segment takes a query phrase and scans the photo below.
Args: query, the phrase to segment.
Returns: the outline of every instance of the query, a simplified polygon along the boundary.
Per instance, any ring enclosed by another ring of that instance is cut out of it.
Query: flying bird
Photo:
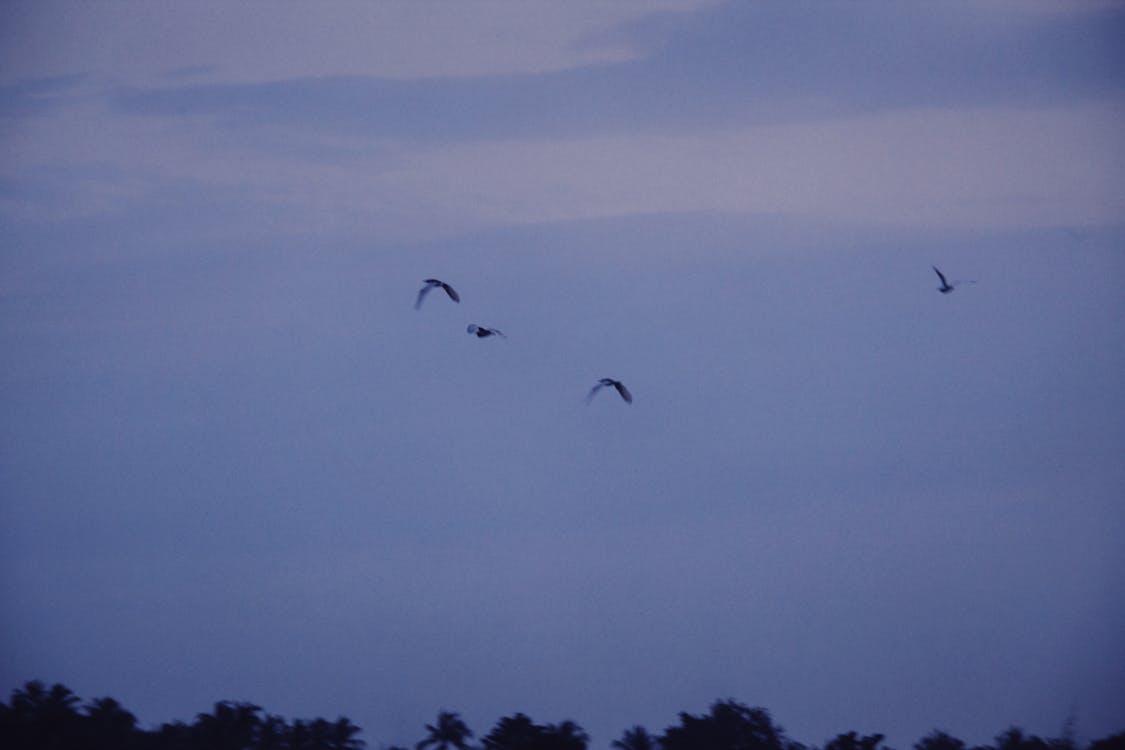
[[[459,294],[448,284],[438,279],[430,278],[424,280],[425,285],[418,293],[415,305],[415,310],[420,308],[425,297],[433,288],[442,288],[453,301],[459,303],[460,299]]]
[[[938,291],[943,294],[947,294],[953,291],[957,285],[968,283],[975,283],[975,281],[960,281],[948,282],[945,276],[936,266],[932,266],[933,269],[938,276],[941,282],[941,286],[938,287]]]
[[[507,338],[500,330],[477,325],[478,324],[470,324],[467,328],[467,332],[470,334],[474,334],[479,338],[485,338],[491,336],[498,336],[502,338]]]
[[[590,391],[586,399],[588,405],[596,393],[602,388],[608,386],[614,387],[625,402],[632,403],[632,396],[626,387],[620,381],[609,378],[601,378],[595,386]]]

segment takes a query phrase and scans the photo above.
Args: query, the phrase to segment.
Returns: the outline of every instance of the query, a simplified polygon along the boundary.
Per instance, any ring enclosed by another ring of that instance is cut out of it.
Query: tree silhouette
[[[955,738],[940,730],[935,730],[914,744],[914,750],[965,750],[965,743],[959,739]]]
[[[214,704],[213,711],[197,714],[192,724],[174,720],[149,731],[138,727],[136,717],[112,698],[98,698],[81,707],[79,698],[61,683],[48,687],[41,681],[30,681],[11,692],[9,703],[0,702],[0,750],[285,750],[360,750],[366,745],[358,736],[362,730],[346,718],[287,721],[250,703],[223,701]],[[805,750],[804,746],[789,740],[764,708],[751,708],[730,699],[712,704],[708,713],[701,716],[679,713],[679,725],[668,727],[662,736],[654,736],[638,724],[610,744],[614,750]],[[482,741],[481,750],[586,750],[590,738],[577,723],[567,720],[554,724],[537,724],[522,712],[500,719]],[[1076,741],[1071,718],[1058,738],[1040,738],[1013,726],[996,736],[993,744],[972,750],[1125,750],[1125,731],[1083,745]],[[428,734],[413,750],[470,750],[472,733],[456,713],[440,711],[435,724],[425,726]],[[881,734],[861,735],[851,732],[837,734],[822,750],[886,750]],[[937,729],[915,743],[912,750],[966,750],[965,742]],[[386,750],[406,750],[397,746]]]
[[[878,750],[880,744],[885,736],[881,734],[877,734],[859,737],[856,732],[843,733],[838,735],[834,738],[825,746],[824,750]]]
[[[365,743],[356,736],[362,730],[346,718],[341,716],[334,722],[319,718],[308,721],[297,719],[291,725],[279,716],[260,713],[261,709],[253,704],[224,702],[215,705],[214,712],[198,714],[196,722],[190,726],[177,722],[162,725],[157,732],[147,733],[146,741],[140,745],[146,750],[227,750],[232,747],[244,750],[361,750]]]
[[[416,750],[424,750],[432,745],[438,750],[448,750],[453,747],[459,750],[466,750],[468,746],[465,741],[474,735],[466,724],[462,721],[457,713],[440,711],[435,724],[427,724],[426,729],[429,734],[427,738],[416,744]]]
[[[287,750],[290,729],[282,717],[274,715],[266,715],[259,720],[254,750]]]
[[[198,746],[198,740],[194,735],[191,727],[179,721],[162,724],[159,729],[150,736],[150,747],[160,750],[191,750]]]
[[[513,717],[502,717],[488,735],[482,738],[482,746],[490,750],[537,750],[537,744],[542,728],[532,722],[530,718],[522,713],[517,713]]]
[[[1050,750],[1049,744],[1037,736],[1031,735],[1025,735],[1021,729],[1013,726],[996,737],[996,750]]]
[[[235,703],[224,701],[215,704],[212,714],[201,713],[197,715],[197,720],[193,732],[205,746],[219,750],[247,750],[253,746],[260,724],[260,707],[247,703]]]
[[[503,717],[486,737],[482,738],[482,746],[488,750],[586,750],[589,736],[573,721],[566,720],[556,725],[537,725],[523,713],[517,713],[513,717]]]
[[[713,703],[709,716],[693,716],[687,713],[680,713],[681,724],[677,727],[669,727],[660,741],[663,750],[790,750],[780,727],[774,725],[768,712],[761,708],[751,708],[731,700]]]
[[[1125,750],[1125,732],[1121,732],[1093,742],[1089,745],[1088,750]]]
[[[289,732],[288,737],[287,750],[313,750],[314,746],[311,731],[308,723],[301,720],[295,720]]]
[[[48,690],[42,682],[35,680],[26,683],[23,689],[14,690],[11,702],[11,709],[15,715],[32,722],[67,722],[76,719],[78,715],[75,707],[79,702],[79,698],[63,685],[56,683]]]
[[[106,697],[94,701],[85,708],[85,719],[82,733],[86,740],[86,745],[91,748],[110,745],[121,750],[136,746],[139,740],[136,724],[136,717],[130,712],[124,709],[115,699]]]
[[[341,716],[335,722],[330,725],[328,735],[328,750],[361,750],[365,743],[357,737],[362,730],[345,717]]]
[[[658,750],[659,746],[659,742],[656,737],[652,736],[644,727],[638,725],[624,732],[621,739],[612,741],[611,746],[617,750]]]
[[[549,725],[543,729],[541,734],[540,747],[544,750],[585,750],[588,742],[588,735],[574,722],[567,719],[557,725]]]
[[[80,744],[80,716],[75,707],[80,701],[66,686],[56,683],[48,690],[40,680],[26,682],[23,688],[14,690],[10,704],[2,712],[4,732],[10,739],[9,748],[27,748],[37,750],[51,750],[70,747]]]

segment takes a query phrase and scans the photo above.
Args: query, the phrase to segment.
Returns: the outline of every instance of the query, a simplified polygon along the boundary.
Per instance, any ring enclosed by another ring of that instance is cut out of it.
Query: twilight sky
[[[0,691],[36,678],[120,700],[146,724],[190,717],[220,699],[250,700],[288,717],[349,716],[372,746],[415,743],[439,709],[458,711],[478,734],[518,710],[541,722],[575,719],[602,749],[634,723],[656,732],[724,697],[766,707],[795,740],[820,745],[840,731],[880,732],[902,750],[935,727],[980,744],[1010,725],[1055,736],[1071,714],[1083,741],[1125,729],[1125,4],[1091,1],[736,3],[701,0],[228,4],[227,2],[5,2],[0,12]],[[414,295],[430,275],[455,285],[460,306],[436,292],[415,312]],[[585,392],[604,375],[627,383],[633,405],[604,390],[586,407]],[[931,265],[973,283],[941,296]],[[507,341],[467,336],[469,322],[502,329]]]

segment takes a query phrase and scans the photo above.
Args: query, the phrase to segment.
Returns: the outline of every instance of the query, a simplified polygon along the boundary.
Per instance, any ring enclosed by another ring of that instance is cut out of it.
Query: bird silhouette
[[[943,294],[947,294],[953,291],[957,285],[968,283],[975,283],[975,281],[963,281],[959,280],[951,283],[947,281],[945,276],[936,266],[932,266],[933,269],[938,276],[941,282],[941,286],[938,287],[938,291]]]
[[[500,330],[477,325],[478,324],[470,324],[467,328],[467,333],[474,334],[479,338],[484,338],[492,336],[498,336],[502,338],[507,338]]]
[[[453,301],[459,303],[460,299],[459,294],[448,284],[438,279],[430,278],[424,280],[425,285],[418,293],[415,305],[415,310],[420,308],[425,297],[432,289],[441,287]]]
[[[601,378],[595,386],[590,391],[586,399],[587,405],[601,388],[608,386],[614,387],[625,402],[632,403],[632,395],[624,385],[620,381],[609,378]]]

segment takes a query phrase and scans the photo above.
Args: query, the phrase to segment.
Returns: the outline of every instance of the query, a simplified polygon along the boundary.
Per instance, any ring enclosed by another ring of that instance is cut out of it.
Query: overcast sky
[[[605,2],[189,3],[7,2],[0,9],[0,692],[35,678],[121,701],[147,725],[191,717],[220,699],[249,700],[288,717],[349,716],[372,746],[415,743],[440,708],[459,712],[478,734],[518,710],[541,722],[575,719],[602,749],[635,723],[656,732],[724,697],[767,708],[794,739],[820,745],[841,731],[882,732],[901,750],[935,728],[981,744],[1012,724],[1055,737],[1071,716],[1082,741],[1125,729],[1125,4],[1115,2],[781,3],[645,0]],[[414,295],[431,275],[454,284],[460,305],[436,291],[415,311]],[[599,377],[622,379],[636,398],[629,406],[610,389],[583,403]],[[468,323],[500,328],[508,340],[468,336]],[[932,264],[965,284],[940,295]]]

